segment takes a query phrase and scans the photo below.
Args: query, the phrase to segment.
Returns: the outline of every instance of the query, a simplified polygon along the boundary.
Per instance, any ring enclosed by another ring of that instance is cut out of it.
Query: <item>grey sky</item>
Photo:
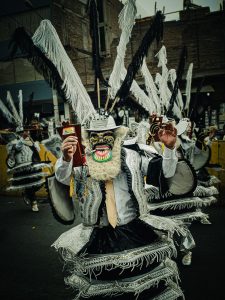
[[[162,10],[164,5],[165,7],[165,13],[181,10],[182,10],[183,6],[183,0],[136,0],[137,10],[137,16],[145,17],[150,16],[154,14],[154,10],[155,2],[157,2],[157,8],[158,10]],[[203,6],[209,6],[211,11],[214,11],[219,10],[220,4],[221,2],[222,4],[222,0],[193,0],[193,3],[196,4]],[[178,19],[178,14],[171,14],[167,16],[166,15],[166,20]]]

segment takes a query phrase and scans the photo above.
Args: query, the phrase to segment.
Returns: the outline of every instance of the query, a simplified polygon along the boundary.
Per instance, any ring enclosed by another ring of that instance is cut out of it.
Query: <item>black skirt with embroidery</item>
[[[78,256],[95,257],[99,255],[116,254],[122,253],[133,249],[150,245],[159,242],[159,238],[151,226],[143,222],[139,219],[136,219],[129,223],[115,228],[110,226],[99,228],[101,227],[95,227],[92,233],[89,241],[81,250],[78,254]],[[91,281],[106,282],[129,280],[132,281],[134,277],[145,275],[152,271],[160,265],[161,261],[155,259],[150,263],[146,261],[140,266],[132,267],[124,269],[118,266],[114,268],[102,269],[97,275],[96,274],[87,275],[87,279]],[[149,300],[153,299],[160,294],[165,292],[168,288],[164,280],[163,280],[138,294],[138,298],[140,300]],[[90,297],[88,298],[94,300],[105,299],[129,300],[137,298],[137,296],[132,292],[118,293],[109,296],[105,295],[99,295]],[[78,299],[87,299],[87,297],[81,297]],[[177,298],[169,298],[172,299],[179,299]]]

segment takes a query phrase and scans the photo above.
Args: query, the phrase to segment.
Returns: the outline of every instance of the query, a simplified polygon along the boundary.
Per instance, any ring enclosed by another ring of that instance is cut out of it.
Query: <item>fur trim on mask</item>
[[[95,179],[104,181],[113,179],[118,175],[121,170],[121,148],[122,142],[127,134],[129,130],[128,128],[124,127],[120,127],[114,131],[114,135],[115,139],[114,144],[112,151],[112,160],[111,160],[107,162],[103,162],[101,163],[94,161],[91,155],[87,155],[86,158],[90,176]],[[83,141],[84,146],[88,149],[90,149],[89,138],[88,132],[86,131],[83,135],[84,140]]]

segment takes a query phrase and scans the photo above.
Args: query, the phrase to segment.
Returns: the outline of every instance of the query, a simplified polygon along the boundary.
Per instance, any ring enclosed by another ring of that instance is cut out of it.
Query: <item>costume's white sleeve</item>
[[[173,177],[175,173],[177,164],[178,158],[176,154],[176,149],[172,149],[172,150],[166,147],[165,148],[162,157],[163,158],[162,165],[163,173],[165,178]],[[147,172],[149,163],[154,156],[155,158],[156,151],[152,151],[152,155],[148,151],[148,157],[146,157],[142,156],[142,171],[144,175],[147,175]]]
[[[174,176],[176,170],[176,166],[177,164],[178,158],[176,154],[176,148],[172,149],[172,150],[166,147],[165,148],[163,152],[163,159],[162,163],[163,173],[165,178],[169,178]]]
[[[70,177],[72,172],[73,166],[72,160],[69,162],[64,161],[62,157],[60,157],[57,161],[55,165],[55,175],[57,180],[62,183],[66,185],[70,185]]]

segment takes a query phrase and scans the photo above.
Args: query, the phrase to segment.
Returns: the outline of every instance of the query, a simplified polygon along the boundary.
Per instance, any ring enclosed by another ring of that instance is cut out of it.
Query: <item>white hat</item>
[[[114,118],[111,116],[101,115],[97,115],[95,118],[90,121],[90,123],[89,128],[85,129],[88,131],[101,131],[112,130],[120,127],[122,126],[116,126],[116,124]]]

